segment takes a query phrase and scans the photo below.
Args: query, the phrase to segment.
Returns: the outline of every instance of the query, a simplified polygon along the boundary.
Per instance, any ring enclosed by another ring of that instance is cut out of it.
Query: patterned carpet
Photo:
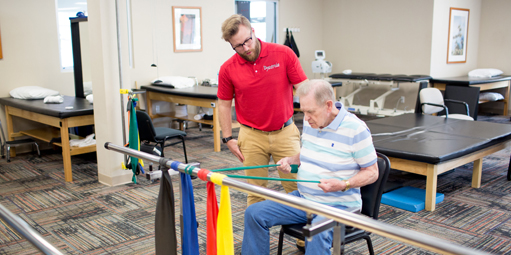
[[[97,167],[94,153],[73,157],[73,183],[64,183],[62,159],[59,151],[42,151],[42,158],[31,154],[19,155],[9,163],[0,159],[0,203],[27,222],[50,243],[66,254],[154,254],[154,218],[159,182],[152,183],[139,176],[137,184],[129,184],[116,187],[108,187],[97,182]],[[380,221],[420,232],[465,246],[496,254],[509,254],[511,250],[511,184],[506,179],[510,148],[484,158],[483,165],[482,187],[478,189],[471,188],[472,164],[468,164],[446,173],[438,178],[438,192],[445,193],[445,198],[433,213],[424,211],[414,213],[385,205],[380,208]],[[189,162],[200,162],[202,168],[211,169],[240,166],[242,165],[225,147],[218,153],[213,152],[212,129],[189,128],[186,143]],[[39,254],[38,250],[0,220],[0,254]],[[243,216],[246,205],[246,194],[231,189],[234,240],[236,253],[240,252],[243,233]],[[205,254],[206,227],[206,184],[196,178],[194,185],[197,219],[199,223],[199,235],[201,254]],[[372,235],[374,247],[376,254],[435,254],[430,252],[380,236]],[[425,188],[425,177],[393,170],[388,181],[401,185]],[[347,245],[347,254],[369,254],[364,240]],[[166,148],[165,155],[176,160],[184,160],[180,144]],[[284,254],[303,254],[295,248],[294,239],[286,238],[284,245]],[[510,124],[508,116],[480,116],[479,121],[490,121]],[[276,254],[279,229],[274,227],[271,231],[271,254]],[[270,189],[283,190],[278,182],[270,182]],[[177,178],[173,176],[175,191],[178,195]],[[276,169],[270,169],[271,177],[277,177]],[[301,125],[301,116],[297,113],[297,124]],[[221,190],[217,187],[218,196]],[[178,200],[175,208],[179,208]]]

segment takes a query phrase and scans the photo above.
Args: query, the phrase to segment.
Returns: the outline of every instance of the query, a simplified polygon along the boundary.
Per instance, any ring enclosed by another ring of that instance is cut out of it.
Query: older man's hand
[[[325,193],[332,192],[340,191],[345,189],[346,185],[344,182],[337,179],[321,179],[319,184],[318,185]]]
[[[292,169],[291,168],[290,163],[291,165],[291,161],[290,157],[285,157],[278,161],[277,164],[281,166],[277,166],[277,170],[278,170],[284,173],[290,173]]]

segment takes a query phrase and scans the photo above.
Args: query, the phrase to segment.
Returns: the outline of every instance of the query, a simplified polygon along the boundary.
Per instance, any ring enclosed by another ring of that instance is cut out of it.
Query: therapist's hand
[[[243,154],[242,154],[240,149],[237,143],[237,140],[235,139],[230,139],[226,144],[229,149],[233,154],[234,155],[238,158],[241,163],[243,163],[245,159],[244,158]]]
[[[346,184],[344,182],[337,179],[321,179],[320,182],[320,184],[318,184],[318,187],[322,189],[325,193],[332,192],[340,191],[345,189],[346,188]]]

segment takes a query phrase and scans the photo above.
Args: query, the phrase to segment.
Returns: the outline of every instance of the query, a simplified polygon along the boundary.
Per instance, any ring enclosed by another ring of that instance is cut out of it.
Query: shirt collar
[[[337,130],[337,129],[341,124],[341,123],[347,114],[347,112],[343,106],[341,102],[335,102],[335,106],[339,111],[339,112],[333,121],[327,126],[325,127],[333,130]]]
[[[260,43],[261,47],[261,51],[258,58],[257,58],[255,62],[256,62],[260,59],[264,57],[268,56],[268,52],[267,47],[266,48],[267,43],[262,41],[258,38],[257,39]],[[240,64],[245,64],[250,62],[248,61],[243,58],[237,53],[235,53],[237,59]]]

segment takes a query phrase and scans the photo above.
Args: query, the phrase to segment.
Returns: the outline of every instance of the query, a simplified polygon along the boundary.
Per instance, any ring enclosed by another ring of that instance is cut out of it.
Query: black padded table
[[[509,96],[511,80],[511,75],[500,75],[500,76],[480,78],[464,76],[454,77],[438,78],[434,78],[430,80],[432,86],[441,90],[445,90],[445,87],[449,85],[456,86],[462,86],[479,87],[481,91],[501,89],[501,92],[505,99],[500,101],[504,103],[503,110],[503,115],[508,115],[508,110]],[[481,101],[479,103],[487,103]]]
[[[168,117],[205,124],[212,125],[214,138],[214,151],[218,153],[221,149],[220,123],[218,117],[218,109],[216,106],[218,102],[217,93],[217,87],[197,86],[186,88],[173,88],[156,85],[151,85],[149,86],[142,86],[141,89],[146,89],[146,111],[152,119],[162,117]],[[205,119],[195,120],[193,114],[190,114],[186,116],[178,116],[174,113],[167,113],[163,114],[159,113],[153,113],[152,108],[152,100],[159,101],[163,101],[180,104],[190,105],[213,109],[213,120],[203,120]],[[233,121],[233,128],[239,127],[239,123]]]
[[[375,83],[379,82],[414,83],[418,83],[419,87],[419,91],[424,88],[427,88],[430,80],[432,77],[428,75],[414,75],[396,74],[398,75],[390,74],[363,73],[354,73],[356,72],[348,74],[340,73],[330,75],[329,77],[333,79],[340,79],[357,80],[366,81],[368,84],[372,82]],[[415,112],[420,112],[420,105],[416,103]],[[417,102],[419,102],[419,97],[417,94]]]
[[[479,188],[481,183],[482,169],[482,158],[503,149],[511,142],[511,125],[495,123],[448,119],[436,116],[415,114],[411,113],[398,116],[372,120],[366,122],[373,135],[373,141],[377,151],[388,156],[391,161],[391,168],[426,176],[426,210],[433,211],[435,207],[437,176],[442,173],[470,162],[474,162],[472,181],[472,187]]]
[[[408,82],[414,82],[429,81],[431,78],[431,76],[425,75],[408,75],[400,74],[396,75],[388,74],[364,73],[351,73],[349,74],[340,73],[336,74],[333,74],[328,77],[335,79],[344,79],[367,80],[389,81]]]
[[[85,98],[79,98],[68,96],[64,96],[64,102],[61,104],[44,104],[43,100],[27,100],[11,98],[0,98],[0,104],[4,105],[5,109],[7,125],[8,140],[11,141],[20,136],[29,136],[44,141],[49,142],[56,138],[60,138],[61,142],[52,144],[62,147],[62,151],[65,181],[69,182],[72,181],[72,175],[71,156],[92,152],[96,151],[96,145],[92,145],[83,147],[70,147],[69,138],[69,132],[68,128],[74,127],[85,126],[94,124],[93,107]],[[14,132],[13,123],[13,116],[26,119],[47,125],[48,127],[36,129]],[[16,152],[11,150],[13,158]],[[66,109],[66,107],[74,107],[71,109]]]

